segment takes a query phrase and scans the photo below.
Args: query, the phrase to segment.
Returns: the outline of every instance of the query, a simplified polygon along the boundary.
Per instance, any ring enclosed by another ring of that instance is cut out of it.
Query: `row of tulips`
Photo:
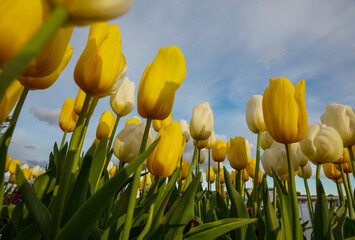
[[[116,134],[119,121],[133,110],[135,105],[134,84],[126,77],[127,69],[119,26],[103,22],[127,12],[134,1],[111,1],[97,3],[82,1],[42,0],[5,0],[0,3],[0,33],[5,37],[0,39],[0,69],[0,119],[2,123],[13,110],[9,126],[0,139],[0,195],[2,223],[1,233],[3,239],[211,239],[219,237],[229,239],[302,239],[307,227],[300,224],[295,184],[295,173],[303,177],[308,197],[314,239],[343,238],[355,235],[353,213],[354,199],[349,173],[354,173],[355,113],[351,107],[330,103],[321,118],[322,124],[309,125],[305,103],[305,81],[300,81],[295,87],[285,78],[272,79],[263,96],[252,96],[247,103],[246,119],[249,129],[258,136],[256,156],[253,160],[245,138],[237,136],[227,142],[215,139],[213,113],[208,102],[195,106],[189,125],[185,120],[173,121],[172,111],[175,94],[186,76],[185,56],[177,46],[162,47],[143,73],[138,89],[137,112],[147,122],[141,123],[139,118],[127,119],[124,127]],[[30,180],[29,168],[9,159],[7,152],[19,116],[29,90],[46,89],[54,83],[70,60],[74,50],[68,44],[74,25],[91,24],[87,44],[76,65],[73,76],[80,89],[75,99],[67,98],[64,103],[59,121],[63,136],[60,146],[55,143],[45,172]],[[327,177],[336,181],[340,197],[343,183],[348,198],[342,198],[341,208],[328,207],[320,177],[321,163]],[[91,117],[99,100],[108,96],[113,113],[107,109],[101,116],[96,133],[96,138],[89,149],[82,149]],[[306,180],[311,175],[308,160],[317,165],[317,203],[313,211]],[[7,183],[14,181],[23,201],[10,204],[3,199],[14,189]],[[194,141],[194,152],[191,162],[183,160],[185,147],[191,136]],[[208,164],[206,171],[207,190],[202,187],[200,165],[207,160]],[[271,176],[274,182],[274,199],[270,202],[266,177]],[[248,176],[253,177],[254,185],[251,193],[244,189],[243,182],[248,181]],[[229,173],[222,163],[227,159],[235,172]],[[110,161],[113,154],[121,161],[115,167]],[[12,175],[5,181],[7,166]],[[212,192],[211,185],[214,181],[216,190]],[[260,161],[263,165],[265,175],[261,172]],[[155,139],[151,124],[157,133]],[[260,146],[265,150],[261,157]],[[23,26],[28,26],[23,33]],[[71,132],[70,140],[66,141]]]

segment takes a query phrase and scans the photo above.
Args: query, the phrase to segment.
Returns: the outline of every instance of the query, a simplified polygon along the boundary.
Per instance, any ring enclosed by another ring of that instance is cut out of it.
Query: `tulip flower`
[[[106,93],[103,97],[111,95],[115,95],[118,90],[122,84],[126,77],[127,72],[126,59],[124,55],[125,54],[121,54],[119,68],[119,74],[117,78],[111,88],[111,90]]]
[[[302,151],[301,146],[300,144],[297,144],[297,148],[295,156],[298,162],[300,167],[304,167],[308,164],[309,160],[308,157],[306,157]]]
[[[38,165],[36,165],[33,169],[32,173],[32,177],[35,178],[37,178],[41,173],[41,167]]]
[[[110,176],[111,178],[115,175],[117,168],[116,166],[113,166],[110,171],[109,174],[110,172]]]
[[[5,121],[17,102],[20,97],[24,87],[19,81],[16,80],[12,82],[12,83],[6,91],[3,97],[0,101],[0,110],[1,108],[0,115],[0,124],[4,122]]]
[[[25,178],[28,180],[32,177],[32,173],[33,169],[24,168],[22,169],[21,169]]]
[[[282,77],[277,79],[271,78],[270,80],[270,84],[266,89],[263,96],[263,114],[266,127],[269,133],[274,140],[281,143],[293,143],[301,140],[307,135],[308,120],[305,102],[305,83],[303,79],[294,87],[288,79]]]
[[[226,196],[225,190],[225,186],[223,183],[221,186],[221,197],[224,199]]]
[[[260,145],[263,150],[269,149],[274,141],[272,137],[270,135],[268,131],[263,131],[261,134],[260,141]]]
[[[244,182],[247,182],[249,179],[249,175],[247,171],[245,170],[247,169],[243,169]]]
[[[158,144],[151,154],[148,156],[147,163],[149,171],[155,176],[160,178],[163,177],[167,177],[171,175],[175,170],[178,163],[181,152],[181,143],[184,141],[179,123],[175,121],[169,125],[159,131],[156,137],[157,140],[160,136],[160,140]]]
[[[223,169],[223,162],[214,162],[212,166],[212,168],[215,174],[219,173],[218,172],[218,166],[219,164],[219,169]]]
[[[207,147],[208,143],[208,139],[204,140],[202,140],[198,142],[198,147],[197,145],[198,149],[202,149]],[[193,141],[194,147],[196,144],[196,140]]]
[[[349,152],[347,148],[343,148],[343,153],[341,157],[336,161],[333,163],[350,163],[350,159]]]
[[[149,118],[162,120],[168,117],[171,112],[174,102],[175,92],[180,86],[186,75],[186,65],[184,56],[181,51],[177,46],[171,46],[170,48],[162,47],[159,51],[153,62],[147,66],[144,72],[138,89],[137,106],[139,115],[144,118]]]
[[[229,161],[232,168],[239,171],[245,168],[250,160],[251,156],[250,151],[247,145],[244,137],[234,137],[236,138],[231,138],[227,145],[227,153],[228,161]]]
[[[182,162],[181,177],[181,179],[184,180],[186,179],[189,171],[190,165],[190,163],[188,161],[184,160]]]
[[[125,116],[130,113],[133,109],[135,105],[135,93],[134,95],[135,86],[134,82],[130,81],[128,77],[126,77],[121,84],[114,95],[111,95],[110,100],[110,104],[113,111],[118,115],[122,117]]]
[[[206,179],[207,183],[209,180],[209,183],[214,183],[215,179],[215,175],[214,171],[212,167],[207,168],[205,169],[206,173]],[[208,177],[209,175],[209,179],[208,181]]]
[[[107,172],[109,173],[111,170],[113,166],[113,162],[111,161],[110,160],[107,166]]]
[[[105,21],[119,17],[126,13],[132,6],[135,0],[107,0],[98,2],[94,0],[78,0],[74,1],[66,0],[49,0],[53,5],[60,6],[64,7],[68,12],[70,17],[68,23],[81,26],[82,25],[86,25],[95,22]]]
[[[337,130],[342,139],[344,147],[350,147],[355,145],[355,114],[354,109],[348,105],[344,105],[333,103],[326,105],[325,109],[325,113],[321,117],[322,123],[328,126],[332,127]]]
[[[323,165],[322,163],[324,173],[326,177],[330,179],[337,180],[341,178],[342,178],[341,173],[340,171],[336,169],[336,165],[332,163],[324,163]]]
[[[114,141],[113,147],[113,151],[116,157],[121,161],[126,163],[130,163],[132,161],[137,157],[138,157],[141,143],[144,132],[145,126],[145,122],[140,124],[128,124],[119,132]],[[153,141],[153,131],[154,130],[150,129],[147,142],[148,147]]]
[[[221,140],[217,141],[216,141],[212,149],[212,159],[216,162],[223,162],[225,160],[227,152],[227,143],[225,141]]]
[[[312,169],[310,163],[309,165],[309,161],[303,168],[304,168],[303,171],[304,169],[304,174],[303,176],[302,171],[301,166],[300,166],[298,171],[297,174],[300,178],[304,178],[309,179],[312,177]]]
[[[109,92],[119,75],[119,69],[121,57],[122,47],[120,31],[118,26],[114,24],[110,25],[106,22],[99,23],[96,23],[91,25],[87,44],[75,67],[74,74],[74,79],[78,86],[86,93],[90,93],[94,96],[102,96]]]
[[[107,108],[102,115],[101,115],[97,129],[96,133],[96,137],[99,141],[100,140],[107,134],[109,139],[111,136],[112,130],[114,126],[116,119],[115,115],[111,113]]]
[[[12,158],[8,156],[10,155],[7,154],[6,159],[5,168],[5,172],[8,172],[9,170],[10,165],[12,161]]]
[[[344,162],[346,163],[341,163],[341,165],[343,169],[344,173],[352,173],[352,170],[349,162]],[[339,164],[334,164],[336,169],[340,171],[340,169]]]
[[[338,132],[333,128],[327,126],[323,124],[310,124],[307,135],[300,143],[302,152],[307,156],[312,163],[317,164],[328,163],[337,161],[342,155],[343,151],[343,143],[341,138]]]
[[[213,130],[212,133],[208,139],[208,143],[206,147],[208,149],[212,149],[216,141],[215,138],[215,134]]]
[[[208,102],[205,102],[193,108],[193,113],[190,122],[190,133],[192,138],[196,140],[204,140],[208,139],[211,135],[213,131],[213,124],[214,126],[213,117],[213,113]]]
[[[263,111],[262,106],[263,96],[259,95],[253,95],[248,101],[246,105],[246,121],[248,126],[250,130],[251,131],[256,134],[260,131],[264,131],[267,129],[266,128],[263,116]]]
[[[9,168],[9,172],[12,174],[16,174],[16,167],[21,165],[21,161],[19,160],[15,160],[11,161]]]
[[[139,117],[135,116],[131,119],[129,118],[126,119],[125,127],[126,126],[129,124],[133,123],[139,125],[141,123],[141,119],[140,121]]]
[[[200,164],[203,164],[206,160],[206,153],[205,149],[201,149],[200,152]]]
[[[255,169],[256,159],[254,158],[250,160],[247,165],[246,168],[245,168],[249,176],[254,179],[255,177]],[[260,168],[259,169],[258,179],[262,179],[263,175]],[[258,181],[259,183],[259,180]]]
[[[162,120],[160,120],[154,119],[153,122],[153,129],[157,132],[159,132],[161,128],[162,128],[169,125],[171,123],[173,116],[174,115],[170,113],[170,115],[166,118]]]
[[[74,110],[77,115],[80,115],[83,105],[85,100],[86,94],[84,91],[79,88],[78,92],[76,96],[74,106]],[[88,107],[86,115],[87,114],[89,110],[89,108]],[[92,101],[92,99],[91,98],[90,105]]]
[[[11,172],[9,179],[10,184],[11,183],[15,183],[16,181],[16,174],[12,174]]]
[[[189,126],[186,121],[187,120],[181,119],[179,122],[179,124],[181,128],[183,135],[185,138],[186,142],[188,142],[190,138]]]
[[[219,174],[220,179],[220,183],[223,184],[225,183],[224,171],[222,169]]]
[[[75,100],[71,98],[67,98],[64,102],[59,119],[59,125],[63,132],[70,132],[74,131],[78,117],[74,110],[74,106]]]

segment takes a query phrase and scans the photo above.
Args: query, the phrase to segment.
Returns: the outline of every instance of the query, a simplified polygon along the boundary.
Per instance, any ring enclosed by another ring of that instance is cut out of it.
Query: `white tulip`
[[[224,170],[223,169],[223,162],[214,162],[212,166],[214,173],[216,173],[217,175],[218,171],[218,165],[220,165],[220,171]]]
[[[264,131],[267,129],[266,128],[263,116],[262,103],[263,96],[259,95],[253,95],[248,101],[246,105],[246,121],[248,126],[250,130],[251,131],[256,134],[260,131]]]
[[[21,169],[29,169],[29,165],[27,164],[23,164],[21,167]]]
[[[206,160],[206,153],[205,149],[200,149],[200,164],[203,164]]]
[[[41,171],[41,167],[38,165],[36,165],[33,169],[32,174],[33,178],[36,178],[40,175]]]
[[[180,128],[181,126],[182,133],[185,138],[186,142],[188,142],[190,138],[190,136],[189,125],[188,125],[186,120],[182,119],[179,122]]]
[[[311,166],[309,162],[307,162],[307,164],[303,167],[304,173],[304,177],[303,176],[301,166],[299,168],[297,175],[301,178],[305,178],[308,179],[312,177],[312,170]]]
[[[113,166],[113,165],[112,161],[110,161],[107,166],[107,172],[110,173]]]
[[[110,100],[110,104],[113,111],[118,115],[122,117],[125,116],[130,113],[133,109],[135,105],[135,86],[134,82],[130,81],[128,77],[126,77],[121,84],[114,95],[111,95]]]
[[[208,149],[212,149],[216,141],[215,136],[215,134],[213,130],[212,133],[210,137],[208,138],[208,142],[206,148]]]
[[[196,140],[205,140],[209,138],[213,131],[214,122],[213,119],[213,113],[208,102],[205,102],[193,108],[193,113],[190,122],[190,133],[192,138]]]
[[[263,150],[269,149],[273,143],[274,141],[272,137],[271,136],[268,131],[263,131],[261,134],[260,141],[260,145]]]
[[[297,144],[296,157],[299,163],[300,168],[301,167],[305,167],[309,161],[309,160],[304,154],[301,149],[301,148],[300,144]]]

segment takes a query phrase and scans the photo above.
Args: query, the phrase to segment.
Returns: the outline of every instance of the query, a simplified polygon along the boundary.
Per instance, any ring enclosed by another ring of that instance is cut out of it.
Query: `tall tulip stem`
[[[21,96],[18,102],[11,118],[7,129],[4,134],[1,135],[0,140],[0,206],[4,205],[3,204],[4,194],[4,176],[6,160],[8,148],[11,141],[14,130],[19,116],[25,100],[29,91],[30,87],[26,85],[22,92]]]
[[[52,37],[62,25],[66,22],[69,17],[69,13],[65,8],[61,6],[57,6],[52,12],[49,17],[39,30],[25,46],[11,59],[2,66],[2,72],[0,75],[0,100],[3,98],[4,94],[7,89],[15,79],[23,73],[34,57],[40,53],[41,51],[51,39]]]
[[[355,163],[354,154],[352,148],[353,147],[347,147],[348,151],[349,151],[350,163],[352,169],[353,177],[355,177]]]
[[[207,178],[208,180],[207,185],[208,183],[208,192],[210,192],[210,185],[211,187],[210,180],[210,148],[208,151],[208,173],[206,174],[208,174]]]
[[[257,217],[256,216],[258,205],[257,207],[258,197],[258,179],[260,156],[260,143],[261,131],[258,131],[257,138],[257,143],[256,156],[255,173],[254,178],[253,193],[253,197],[252,195],[253,200],[252,217],[253,218]]]
[[[304,167],[301,167],[302,174],[305,188],[307,196],[309,212],[311,217],[310,216],[311,220],[312,226],[314,226],[314,220],[313,207],[312,203],[309,189],[307,179],[303,176],[305,176],[304,173]]]
[[[355,207],[355,202],[354,197],[353,190],[350,179],[349,173],[346,173],[348,184],[352,200],[353,207]]]
[[[320,179],[321,164],[318,163],[316,169],[316,182],[319,178]]]
[[[198,154],[198,165],[197,163],[198,167],[197,170],[198,170],[196,174],[197,177],[197,175],[200,171],[200,159],[201,149],[197,150],[199,151]]]
[[[294,233],[292,234],[295,236],[294,239],[302,239],[302,236],[299,234],[303,232],[300,228],[299,213],[298,201],[296,191],[295,181],[294,174],[293,164],[291,155],[291,151],[290,144],[288,143],[286,144],[285,144],[287,156],[288,166],[288,177],[289,179],[288,184],[289,188],[289,192],[291,196],[292,206],[292,224]]]
[[[275,213],[277,213],[277,209],[276,211],[277,205],[277,191],[275,183],[275,179],[273,177],[273,206]]]
[[[349,188],[348,183],[347,185],[347,180],[342,167],[341,163],[339,163],[339,167],[341,172],[343,182],[347,197],[347,202],[349,214],[349,217],[352,219],[354,219],[353,207],[351,194]]]
[[[238,170],[236,176],[236,189],[241,195],[242,193],[242,182],[243,182],[242,178],[242,174],[243,170]]]
[[[66,130],[63,135],[60,147],[61,150],[63,146],[64,145],[67,133]]]
[[[121,117],[120,115],[117,115],[115,123],[110,136],[111,136],[109,140],[108,147],[107,155],[108,157],[110,150],[111,152],[111,147],[114,139],[115,137],[115,135],[117,128],[119,122]],[[108,162],[110,160],[109,158]]]
[[[186,189],[189,183],[190,176],[192,173],[193,168],[196,158],[197,153],[198,145],[199,140],[196,140],[195,146],[194,150],[191,164],[189,170],[188,174],[183,187],[183,192]]]
[[[342,205],[345,205],[345,201],[344,199],[342,187],[340,183],[339,184],[338,180],[339,179],[335,180],[337,185],[338,194]]]
[[[127,209],[126,218],[124,226],[122,239],[124,240],[128,240],[129,238],[131,228],[132,224],[132,221],[134,210],[136,200],[136,196],[139,183],[142,166],[142,163],[136,170],[134,174],[134,177],[132,187],[130,194],[129,201]],[[147,118],[147,120],[143,137],[141,144],[140,150],[140,154],[144,152],[145,151],[148,137],[150,128],[152,122],[152,118]]]

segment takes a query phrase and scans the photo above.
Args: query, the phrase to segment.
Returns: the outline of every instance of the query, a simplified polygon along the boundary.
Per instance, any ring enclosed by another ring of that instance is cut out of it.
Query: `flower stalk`
[[[259,173],[260,155],[260,143],[261,131],[258,131],[257,138],[257,142],[256,159],[254,180],[253,193],[253,197],[252,195],[253,200],[252,217],[253,218],[257,217],[256,216],[257,211],[258,207],[257,205],[258,193],[258,177]]]
[[[313,207],[312,203],[309,189],[307,179],[303,176],[305,176],[304,173],[304,167],[301,167],[302,174],[305,188],[307,196],[308,205],[309,211],[311,217],[310,217],[312,225],[313,227],[314,225],[314,218],[313,220],[314,214]]]

